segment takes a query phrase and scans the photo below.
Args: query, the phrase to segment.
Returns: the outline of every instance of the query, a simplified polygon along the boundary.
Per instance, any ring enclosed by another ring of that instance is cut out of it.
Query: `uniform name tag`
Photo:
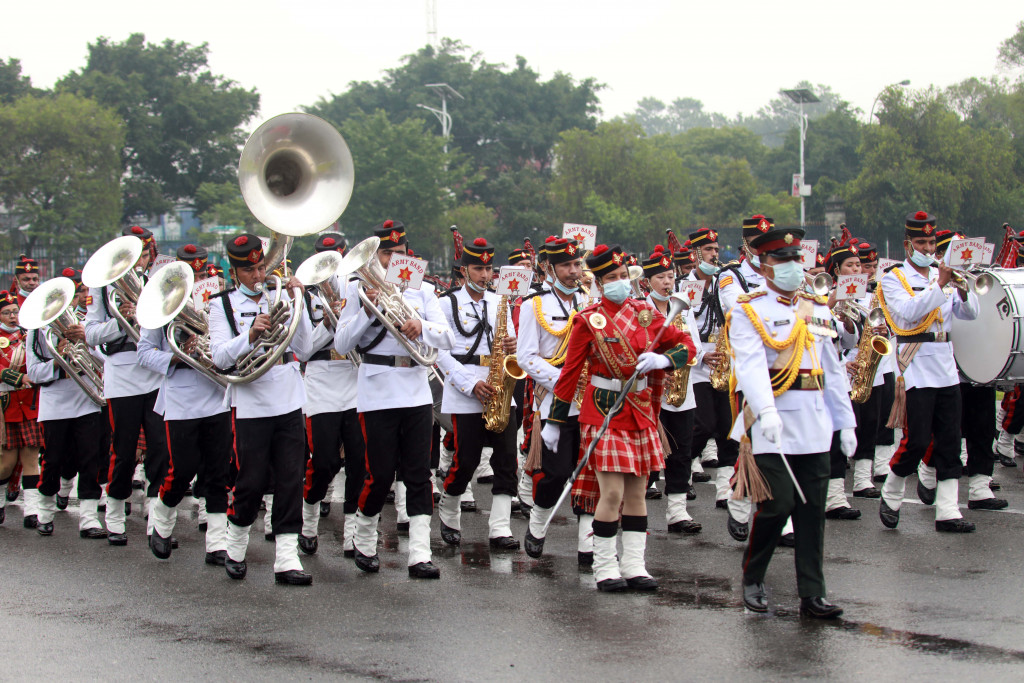
[[[923,287],[912,287],[912,290],[915,291],[924,291],[925,288]]]
[[[553,321],[564,321],[568,320],[568,316],[554,316],[550,319]]]
[[[247,317],[256,317],[258,314],[258,312],[242,312],[241,311],[240,316],[244,318]]]
[[[780,326],[791,324],[791,321],[787,320],[777,320],[773,322],[773,326],[777,327]]]
[[[607,343],[619,343],[619,338],[615,337],[605,337],[604,340]]]

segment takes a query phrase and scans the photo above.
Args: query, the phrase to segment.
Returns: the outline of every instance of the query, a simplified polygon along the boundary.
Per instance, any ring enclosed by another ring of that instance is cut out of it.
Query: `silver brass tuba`
[[[315,254],[306,259],[295,271],[295,275],[305,287],[319,286],[320,295],[325,304],[324,311],[324,316],[331,328],[336,329],[337,325],[337,317],[330,305],[342,299],[341,293],[335,290],[331,278],[338,270],[344,258],[336,251],[331,250]]]
[[[141,274],[135,268],[144,246],[140,238],[128,235],[111,240],[93,254],[83,267],[82,274],[82,281],[85,286],[92,288],[108,287],[106,304],[110,314],[117,320],[121,328],[133,342],[139,342],[139,324],[133,319],[126,319],[121,313],[118,307],[118,299],[125,303],[136,305],[143,286]]]
[[[25,300],[19,312],[19,324],[26,329],[36,330],[53,359],[64,372],[81,387],[91,401],[100,407],[106,404],[103,395],[102,362],[93,356],[85,342],[70,342],[66,335],[68,327],[81,323],[71,307],[75,292],[75,283],[67,277],[58,277],[40,284]],[[57,347],[61,341],[68,341],[64,354],[58,352]],[[48,330],[41,330],[48,325]]]
[[[385,281],[385,272],[376,256],[380,241],[378,237],[374,236],[362,241],[354,247],[343,258],[339,273],[344,282],[352,273],[359,278],[358,295],[362,304],[407,351],[416,363],[429,367],[435,364],[437,357],[437,350],[420,341],[410,340],[400,332],[400,328],[410,319],[419,319],[419,315],[404,301],[399,288]],[[367,287],[379,291],[377,304],[372,303],[365,293]]]
[[[158,329],[167,324],[166,337],[173,354],[184,363],[222,386],[227,386],[228,382],[216,369],[210,349],[208,322],[205,311],[195,309],[191,300],[194,281],[194,274],[191,266],[183,262],[175,262],[166,265],[157,272],[144,287],[138,299],[137,316],[140,327],[147,329]],[[191,355],[184,352],[178,344],[178,332],[198,338],[195,352]]]

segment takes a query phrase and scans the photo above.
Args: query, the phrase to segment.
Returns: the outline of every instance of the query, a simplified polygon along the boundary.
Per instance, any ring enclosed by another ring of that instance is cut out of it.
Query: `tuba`
[[[142,253],[144,245],[140,239],[130,235],[117,238],[107,243],[93,254],[82,269],[82,281],[85,286],[92,288],[108,287],[106,305],[109,314],[117,320],[121,328],[132,341],[137,343],[139,339],[139,324],[134,318],[126,318],[120,313],[118,301],[136,306],[143,287],[142,274],[134,268]]]
[[[183,262],[173,262],[161,268],[145,286],[138,299],[137,316],[140,327],[147,329],[158,329],[167,324],[166,339],[175,357],[216,383],[226,387],[228,382],[217,370],[212,358],[207,317],[205,311],[195,309],[191,300],[194,278],[192,267]],[[194,354],[187,354],[180,348],[178,340],[179,332],[187,336],[196,336],[198,341]]]
[[[67,277],[59,277],[43,283],[26,298],[19,313],[19,324],[25,328],[37,331],[51,356],[60,368],[81,387],[91,401],[100,407],[106,405],[103,396],[102,362],[95,358],[85,342],[72,342],[67,339],[67,328],[81,323],[71,307],[75,292],[74,282]],[[57,349],[61,341],[68,341],[63,355]],[[134,241],[141,245],[137,238],[131,237]],[[41,330],[48,325],[48,330]]]
[[[324,317],[331,328],[336,328],[338,319],[331,306],[342,299],[341,293],[337,292],[330,278],[337,272],[343,260],[341,254],[336,251],[326,251],[310,256],[295,270],[295,275],[302,283],[306,287],[318,286],[321,297],[326,305],[324,309]]]
[[[504,432],[509,420],[513,390],[517,381],[526,377],[526,372],[519,366],[515,355],[505,355],[503,342],[507,336],[508,296],[501,296],[496,313],[496,328],[491,346],[490,364],[487,383],[497,391],[484,407],[483,416],[486,429],[499,433]]]

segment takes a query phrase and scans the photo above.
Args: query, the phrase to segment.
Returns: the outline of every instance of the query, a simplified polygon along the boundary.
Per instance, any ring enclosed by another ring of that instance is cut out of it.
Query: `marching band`
[[[962,533],[976,529],[960,513],[957,482],[968,473],[968,508],[988,510],[1007,507],[993,492],[994,463],[1014,466],[1012,440],[1024,424],[1019,390],[1008,390],[997,412],[996,389],[1012,386],[1007,372],[981,381],[958,366],[956,326],[985,319],[987,294],[1016,263],[1023,236],[1008,232],[993,272],[958,271],[941,256],[955,236],[939,230],[936,216],[917,210],[904,220],[905,259],[879,272],[877,247],[844,233],[808,272],[800,229],[778,227],[763,214],[743,220],[741,259],[722,264],[718,233],[704,227],[637,260],[618,247],[551,236],[535,254],[529,240],[507,257],[529,285],[512,294],[495,292],[499,257],[487,239],[457,240],[457,284],[443,291],[438,281],[397,286],[388,275],[392,259],[405,264],[414,235],[398,219],[383,220],[369,239],[350,247],[341,233],[320,233],[313,258],[291,274],[287,258],[291,234],[266,245],[251,232],[227,238],[228,286],[222,288],[205,248],[191,243],[177,250],[176,262],[149,273],[157,246],[151,232],[133,225],[95,254],[84,267],[41,283],[38,262],[22,257],[12,291],[0,291],[0,393],[3,409],[0,487],[22,491],[25,527],[49,537],[76,478],[80,537],[125,546],[136,453],[143,451],[148,547],[161,561],[171,557],[179,509],[189,493],[204,502],[205,563],[223,567],[231,579],[244,580],[250,529],[267,499],[276,583],[311,585],[299,555],[318,552],[320,518],[329,513],[334,481],[343,500],[342,550],[362,572],[379,573],[380,516],[391,495],[402,506],[399,530],[408,534],[408,576],[439,579],[431,554],[432,515],[442,543],[458,547],[463,537],[463,498],[483,461],[491,467],[488,544],[493,553],[548,553],[547,528],[567,496],[577,520],[577,560],[603,592],[658,589],[645,566],[649,485],[664,471],[668,532],[699,535],[709,512],[691,505],[705,447],[716,447],[715,507],[726,508],[728,534],[746,546],[741,565],[744,607],[755,614],[769,611],[766,570],[779,544],[794,545],[801,615],[830,620],[843,612],[827,598],[823,558],[826,521],[859,519],[846,493],[847,468],[852,467],[852,497],[877,500],[880,524],[897,529],[908,477],[917,474],[917,496],[935,508],[936,531]],[[867,273],[868,290],[851,299],[834,286],[841,278]],[[190,297],[195,282],[214,282],[206,305]],[[437,473],[438,440],[443,431],[450,464]],[[265,177],[269,202],[282,197],[272,170]],[[0,495],[0,524],[5,521],[7,496]],[[300,235],[322,228],[313,218]]]

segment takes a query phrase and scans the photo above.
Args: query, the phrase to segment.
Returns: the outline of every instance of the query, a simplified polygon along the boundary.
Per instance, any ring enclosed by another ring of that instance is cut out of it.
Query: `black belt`
[[[947,332],[932,333],[928,332],[914,335],[897,335],[896,339],[899,344],[920,343],[945,342],[949,341]]]
[[[711,333],[701,333],[700,336],[700,340],[702,343],[706,343],[710,341],[710,339]]]
[[[409,356],[390,356],[366,353],[362,355],[362,363],[368,364],[402,368],[417,367],[418,364]]]
[[[801,390],[808,391],[812,390],[816,391],[823,388],[824,377],[821,374],[816,376],[811,374],[812,370],[800,370],[789,390]],[[776,377],[782,373],[783,370],[769,369],[769,377],[774,381]]]
[[[489,366],[491,362],[491,355],[471,355],[469,356],[457,356],[456,358],[462,365],[470,365]]]
[[[328,361],[332,360],[331,351],[330,349],[322,349],[316,353],[307,360],[312,361]]]

